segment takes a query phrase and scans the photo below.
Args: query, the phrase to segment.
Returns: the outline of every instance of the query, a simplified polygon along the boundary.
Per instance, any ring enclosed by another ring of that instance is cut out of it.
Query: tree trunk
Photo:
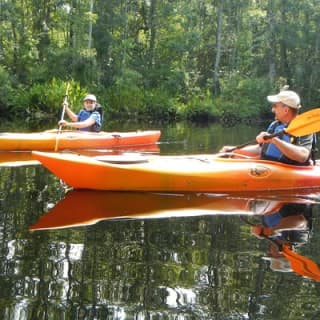
[[[148,64],[151,69],[154,63],[154,54],[156,38],[156,10],[157,0],[151,0],[150,5],[150,19],[149,17],[150,25],[150,39],[149,44],[148,63]]]
[[[319,75],[318,77],[319,71],[319,64],[320,44],[320,30],[319,23],[316,24],[317,28],[317,32],[315,32],[315,36],[314,51],[312,56],[311,65],[311,70],[309,78],[309,86],[308,93],[306,99],[306,101],[309,105],[312,101],[312,96],[317,96],[318,87]]]
[[[215,95],[219,94],[221,90],[220,91],[219,74],[220,63],[221,53],[221,42],[222,28],[223,8],[223,0],[220,0],[218,3],[217,21],[216,42],[216,52],[214,65],[213,72],[213,77],[212,94]]]
[[[88,38],[88,49],[91,49],[92,43],[92,18],[90,17],[89,27],[88,36],[89,40]],[[90,14],[92,14],[93,10],[93,0],[90,0]]]
[[[284,34],[286,32],[283,30],[281,35],[280,48],[280,76],[281,76],[287,79],[288,84],[290,84],[291,76],[291,71],[289,65],[287,53],[287,45],[286,40],[288,39],[288,35]],[[287,19],[287,14],[288,6],[287,1],[283,0],[280,7],[281,21],[282,25],[286,26],[288,24]]]
[[[269,66],[269,79],[271,86],[274,84],[276,76],[276,48],[275,27],[275,21],[274,4],[274,0],[269,0],[268,3],[268,7],[267,18],[269,26],[269,50],[268,54]]]

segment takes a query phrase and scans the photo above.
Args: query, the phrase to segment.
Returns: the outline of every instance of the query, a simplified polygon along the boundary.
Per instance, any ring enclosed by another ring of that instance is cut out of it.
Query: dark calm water
[[[0,167],[0,319],[119,319],[152,320],[159,319],[178,320],[201,319],[320,319],[320,277],[315,263],[320,263],[320,210],[317,203],[320,199],[320,194],[306,194],[293,197],[274,195],[266,199],[258,199],[249,194],[244,197],[237,197],[217,195],[187,195],[173,196],[155,194],[70,191],[66,195],[66,186],[40,165]],[[259,127],[241,125],[231,128],[214,125],[200,127],[183,124],[174,124],[163,128],[159,146],[161,154],[214,153],[224,144],[239,144],[253,139]],[[278,253],[278,243],[290,243],[298,255],[293,257]],[[273,238],[260,235],[262,231],[269,236],[273,232]],[[134,218],[127,217],[134,214]]]

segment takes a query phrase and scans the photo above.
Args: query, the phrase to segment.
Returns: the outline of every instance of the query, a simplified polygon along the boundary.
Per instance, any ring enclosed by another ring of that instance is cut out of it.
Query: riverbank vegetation
[[[246,0],[178,0],[174,1],[140,0],[104,0],[40,1],[26,0],[21,2],[5,1],[0,2],[0,117],[11,119],[58,118],[61,112],[61,104],[69,82],[68,100],[75,110],[81,108],[81,98],[88,92],[96,94],[104,108],[107,117],[119,117],[152,121],[170,121],[184,119],[196,122],[219,121],[230,123],[237,121],[251,121],[266,117],[270,113],[266,95],[278,92],[280,87],[287,84],[301,95],[305,110],[315,107],[319,102],[320,95],[319,90],[320,8],[317,0],[300,1],[292,0]]]

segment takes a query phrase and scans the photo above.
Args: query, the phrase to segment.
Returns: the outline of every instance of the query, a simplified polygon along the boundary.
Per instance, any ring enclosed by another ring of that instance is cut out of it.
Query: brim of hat
[[[272,103],[280,102],[281,101],[278,96],[279,95],[269,95],[271,96],[267,96],[267,100]]]

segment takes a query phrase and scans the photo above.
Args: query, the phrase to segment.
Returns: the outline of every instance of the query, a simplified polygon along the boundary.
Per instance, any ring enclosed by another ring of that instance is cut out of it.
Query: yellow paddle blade
[[[303,113],[294,118],[289,125],[284,131],[289,134],[295,136],[302,136],[312,134],[320,131],[320,108],[317,108]]]

